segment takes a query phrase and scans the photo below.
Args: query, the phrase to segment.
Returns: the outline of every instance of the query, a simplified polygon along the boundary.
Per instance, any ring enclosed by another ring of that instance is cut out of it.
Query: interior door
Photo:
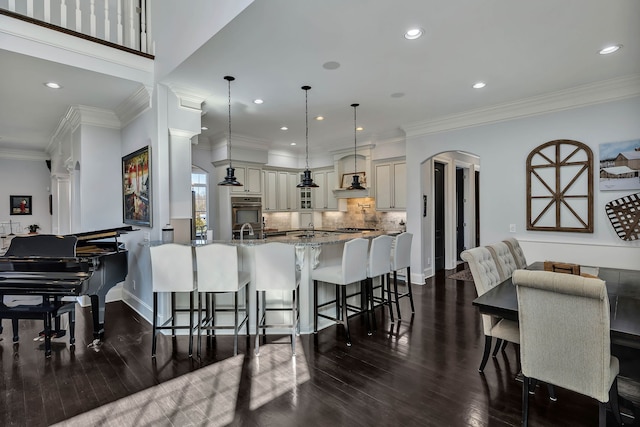
[[[461,260],[460,256],[461,252],[465,250],[465,246],[464,241],[465,233],[464,191],[464,169],[457,166],[456,171],[456,215],[457,213],[456,222],[456,242],[457,260]]]
[[[443,269],[445,265],[445,178],[445,165],[442,163],[434,162],[434,228],[434,242],[435,246],[434,265],[434,270],[437,271]]]

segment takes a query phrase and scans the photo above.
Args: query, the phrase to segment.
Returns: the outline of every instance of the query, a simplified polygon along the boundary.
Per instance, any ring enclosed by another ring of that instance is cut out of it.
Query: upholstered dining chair
[[[296,337],[299,333],[300,293],[299,294],[300,274],[296,267],[295,246],[279,242],[273,242],[264,244],[255,245],[254,249],[256,302],[256,327],[255,354],[260,355],[260,332],[262,331],[264,337],[268,328],[287,329],[291,337],[291,344],[292,356],[296,356]]]
[[[312,278],[314,282],[314,333],[317,333],[318,317],[329,319],[344,326],[347,346],[352,346],[348,322],[349,311],[361,312],[349,304],[346,289],[348,284],[360,283],[361,296],[367,293],[363,283],[367,278],[367,261],[369,241],[363,238],[356,238],[345,243],[340,264],[331,264],[318,267],[312,271]],[[318,291],[319,281],[335,285],[335,299],[318,304]],[[330,305],[335,306],[336,312],[335,318],[320,312],[319,309]]]
[[[504,242],[498,242],[487,246],[486,246],[493,256],[497,266],[501,281],[503,281],[511,277],[512,273],[518,268],[514,257],[508,245]]]
[[[152,336],[152,358],[156,357],[156,340],[158,331],[170,329],[174,338],[176,329],[189,329],[189,357],[192,357],[193,343],[194,311],[194,298],[196,287],[194,268],[193,250],[190,246],[172,243],[150,247],[152,279],[153,305]],[[170,315],[162,324],[158,325],[158,293],[168,293],[170,297]],[[177,309],[176,304],[176,293],[189,293],[189,309]],[[178,312],[188,312],[188,325],[177,321]]]
[[[209,339],[211,331],[215,332],[216,329],[231,329],[234,333],[234,357],[238,353],[238,335],[241,328],[245,325],[247,337],[249,336],[249,295],[248,286],[250,279],[250,273],[239,270],[238,250],[237,246],[214,243],[195,247],[198,301],[198,316],[197,353],[199,358],[201,354],[201,333],[203,329],[207,332],[207,339]],[[216,321],[218,313],[223,315],[227,313],[233,313],[233,324],[226,322],[222,324]],[[220,304],[216,295],[225,294],[233,295],[233,304]],[[202,302],[204,298],[206,306],[206,314],[204,320],[202,316]],[[244,305],[239,306],[238,299],[240,291],[244,297]]]
[[[606,403],[609,402],[617,423],[621,424],[618,402],[617,377],[619,370],[619,360],[611,355],[610,344],[610,308],[605,282],[599,279],[542,271],[516,270],[511,278],[517,290],[520,331],[520,347],[522,372],[524,377],[522,417],[524,426],[528,426],[529,391],[531,380],[540,380],[596,399],[599,403],[599,426],[606,426]]]
[[[404,232],[396,236],[392,246],[391,259],[391,270],[393,274],[394,291],[393,294],[397,312],[398,319],[401,319],[400,302],[400,298],[409,297],[412,314],[415,310],[412,292],[411,281],[411,271],[410,267],[411,259],[411,250],[413,233]],[[397,281],[398,270],[406,269],[405,279],[405,283],[407,287],[407,292],[398,293],[398,279]]]
[[[502,282],[497,266],[491,253],[486,247],[478,247],[466,250],[461,253],[461,258],[468,263],[470,269],[474,280],[478,296],[481,296],[495,286]],[[519,344],[520,335],[517,322],[488,315],[482,313],[482,320],[485,337],[485,344],[483,356],[478,372],[483,372],[490,354],[493,336],[497,339],[496,346],[493,355],[495,357],[503,341]]]
[[[377,302],[384,306],[388,304],[389,313],[391,322],[394,322],[393,311],[391,301],[390,277],[391,267],[389,262],[393,240],[393,237],[386,235],[382,235],[372,239],[369,251],[369,256],[367,268],[367,275],[368,281],[367,288],[373,327],[376,330],[375,303]],[[374,286],[373,281],[377,277],[381,278],[379,286]],[[374,290],[380,287],[380,297],[374,296]]]
[[[513,256],[516,263],[517,268],[523,269],[527,267],[527,262],[524,253],[519,244],[518,240],[514,238],[508,238],[503,241],[507,244]]]

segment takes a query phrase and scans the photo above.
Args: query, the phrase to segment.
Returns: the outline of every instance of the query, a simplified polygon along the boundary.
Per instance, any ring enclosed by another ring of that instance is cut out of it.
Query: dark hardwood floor
[[[512,345],[489,362],[483,375],[477,371],[482,355],[484,339],[479,313],[471,304],[476,295],[473,283],[446,279],[450,271],[442,271],[423,286],[413,286],[417,312],[410,318],[409,300],[402,302],[404,320],[392,325],[383,310],[377,310],[378,331],[368,337],[362,316],[351,318],[353,347],[345,346],[341,327],[334,326],[317,334],[300,336],[301,350],[297,357],[304,359],[309,379],[255,407],[252,402],[250,362],[253,358],[253,339],[249,351],[245,339],[241,339],[240,352],[244,354],[231,425],[252,426],[272,425],[277,426],[515,426],[520,425],[521,405],[521,383],[515,380],[518,369],[516,350]],[[77,309],[77,341],[75,350],[71,352],[67,337],[54,341],[52,358],[44,359],[43,343],[31,340],[43,326],[40,321],[20,321],[20,344],[11,343],[11,323],[4,319],[4,340],[0,342],[0,362],[2,369],[0,388],[0,425],[33,427],[51,425],[204,367],[231,359],[233,354],[232,337],[218,337],[213,347],[208,349],[199,363],[188,358],[186,336],[178,337],[175,351],[170,337],[159,338],[157,362],[150,358],[151,326],[122,302],[107,304],[105,341],[99,349],[86,348],[91,341],[89,309]],[[530,426],[597,426],[598,407],[596,401],[565,390],[557,389],[558,402],[549,401],[546,387],[540,387],[531,401]],[[621,362],[629,370],[640,365],[640,355],[631,351]],[[610,413],[608,425],[616,425]],[[167,425],[185,425],[180,420]],[[132,421],[130,425],[151,425]]]

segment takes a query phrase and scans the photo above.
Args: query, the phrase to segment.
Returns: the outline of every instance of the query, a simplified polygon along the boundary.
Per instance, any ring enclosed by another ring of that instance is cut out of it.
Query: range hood
[[[334,195],[336,199],[364,198],[370,197],[369,194],[369,188],[365,188],[364,190],[358,190],[336,189],[332,190]]]

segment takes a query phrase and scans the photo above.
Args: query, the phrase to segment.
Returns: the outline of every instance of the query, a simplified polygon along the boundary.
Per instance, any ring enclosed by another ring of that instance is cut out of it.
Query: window
[[[196,233],[196,237],[201,238],[206,237],[206,230],[209,228],[207,219],[208,201],[208,176],[207,172],[194,166],[192,169],[192,192],[194,196],[194,214]]]

